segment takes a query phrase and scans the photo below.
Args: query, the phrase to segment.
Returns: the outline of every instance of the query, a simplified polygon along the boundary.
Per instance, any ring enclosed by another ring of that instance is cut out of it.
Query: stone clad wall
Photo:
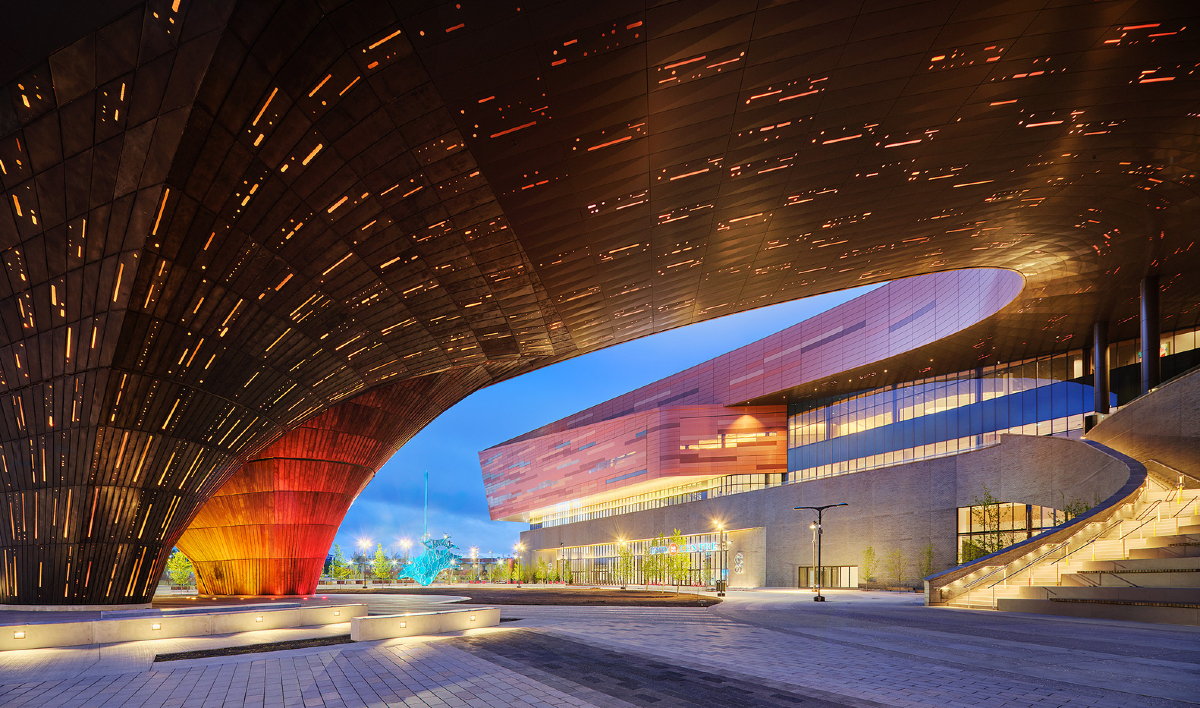
[[[1101,422],[1087,434],[1087,438],[1108,446],[1143,462],[1154,461],[1200,477],[1200,372],[1193,372],[1162,385],[1156,390],[1129,403]]]
[[[795,511],[794,506],[849,502],[851,506],[826,513],[823,546],[823,565],[861,565],[863,549],[872,545],[881,561],[898,547],[910,562],[905,581],[916,582],[918,554],[927,543],[934,545],[934,571],[952,567],[955,560],[956,507],[969,505],[985,484],[1003,501],[1061,507],[1064,499],[1106,497],[1125,483],[1129,471],[1120,462],[1077,440],[1005,434],[998,445],[952,456],[600,519],[522,532],[524,547],[535,550],[608,542],[616,538],[641,539],[676,528],[688,534],[713,532],[719,520],[729,529],[762,529],[763,581],[767,586],[794,586],[797,566],[811,564],[811,512]],[[745,534],[742,546],[753,537]],[[742,548],[748,560],[753,555]]]

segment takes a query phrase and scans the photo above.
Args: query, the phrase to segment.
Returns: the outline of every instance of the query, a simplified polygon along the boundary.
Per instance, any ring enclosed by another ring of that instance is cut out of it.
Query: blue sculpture
[[[412,579],[422,586],[430,586],[442,570],[456,565],[461,557],[452,553],[451,549],[458,548],[449,539],[449,535],[445,535],[440,539],[432,539],[428,532],[428,471],[424,473],[425,479],[425,499],[424,532],[421,541],[425,547],[425,551],[403,567],[399,573],[399,577],[407,577]]]
[[[440,539],[431,539],[427,534],[421,539],[426,550],[401,569],[400,577],[407,577],[412,579],[422,586],[429,586],[436,578],[441,571],[457,564],[461,556],[456,555],[450,550],[457,548],[446,536]]]

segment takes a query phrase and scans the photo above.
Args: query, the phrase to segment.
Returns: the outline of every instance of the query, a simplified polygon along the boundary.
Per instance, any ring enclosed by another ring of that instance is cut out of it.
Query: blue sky
[[[526,524],[490,521],[477,452],[593,405],[712,358],[773,333],[867,292],[868,287],[818,296],[737,314],[664,332],[569,360],[478,391],[442,414],[389,460],[350,508],[335,539],[349,557],[360,539],[382,544],[389,553],[399,549],[399,538],[418,539],[422,532],[423,470],[429,470],[429,530],[435,537],[447,532],[463,552],[476,545],[483,556],[509,553]]]

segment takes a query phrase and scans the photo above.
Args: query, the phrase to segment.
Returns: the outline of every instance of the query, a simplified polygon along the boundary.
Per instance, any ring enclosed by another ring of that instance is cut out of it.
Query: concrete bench
[[[99,644],[181,637],[216,635],[259,630],[335,624],[349,621],[367,614],[366,604],[348,604],[268,609],[246,608],[231,608],[225,611],[213,610],[203,613],[192,610],[176,614],[165,612],[160,615],[130,618],[0,626],[0,650],[28,649]]]
[[[356,641],[365,641],[421,635],[426,635],[499,625],[501,611],[497,608],[475,608],[428,612],[418,612],[390,615],[354,617],[351,621],[351,640]]]

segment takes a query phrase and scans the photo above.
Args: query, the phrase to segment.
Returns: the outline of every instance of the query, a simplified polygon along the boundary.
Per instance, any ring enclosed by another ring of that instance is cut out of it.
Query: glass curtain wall
[[[601,518],[723,496],[773,487],[785,483],[786,474],[745,474],[741,475],[728,475],[607,501],[588,504],[572,502],[557,505],[547,513],[531,516],[530,528],[534,529]]]
[[[834,398],[809,400],[789,406],[789,472],[801,481],[877,468],[894,464],[958,453],[998,442],[1001,433],[1080,436],[1084,426],[1084,415],[1093,410],[1093,393],[1082,349],[1066,353],[935,377]]]
[[[618,561],[621,545],[617,542],[559,549],[557,557],[558,568],[569,572],[572,584],[627,584],[640,585],[651,584],[676,585],[675,581],[669,575],[664,562],[669,554],[669,545],[654,545],[651,540],[625,541],[632,554],[632,565],[628,578],[622,578]],[[722,533],[685,535],[685,545],[676,552],[687,557],[687,567],[684,571],[683,585],[712,585],[716,580],[728,577],[727,551],[722,549]]]
[[[1081,349],[1065,353],[916,381],[834,398],[807,400],[789,405],[789,474],[727,475],[602,502],[571,501],[530,517],[530,528],[561,525],[773,487],[784,484],[963,452],[997,442],[1001,433],[1080,436],[1085,415],[1094,411],[1090,366]],[[1200,329],[1187,329],[1161,333],[1160,353],[1164,381],[1200,364]],[[1137,339],[1110,344],[1112,368],[1112,405],[1123,404],[1136,397],[1139,380]]]
[[[958,508],[957,533],[958,563],[965,563],[1024,540],[1067,520],[1067,515],[1053,508],[1035,505],[1011,503],[1000,503],[992,505],[977,505]]]

